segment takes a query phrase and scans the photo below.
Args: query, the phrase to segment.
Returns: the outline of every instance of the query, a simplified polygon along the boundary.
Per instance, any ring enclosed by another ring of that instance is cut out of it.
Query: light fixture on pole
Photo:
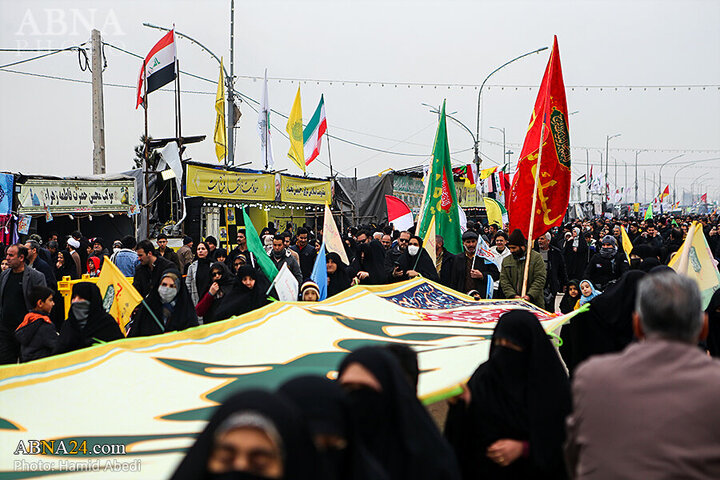
[[[665,166],[672,161],[681,157],[685,155],[685,153],[681,154],[671,158],[661,165],[660,169],[659,170],[658,189],[660,194],[662,193],[662,171]]]
[[[518,60],[527,56],[541,52],[548,49],[550,47],[543,47],[514,58],[505,63],[491,72],[483,81],[479,89],[478,96],[476,129],[474,149],[474,154],[477,170],[480,171],[480,156],[479,152],[480,130],[481,102],[481,96],[484,86],[489,78],[498,71],[510,64]]]
[[[502,163],[503,165],[507,162],[505,162],[506,148],[506,137],[505,128],[490,126],[491,129],[495,129],[502,132],[503,138],[503,159]]]
[[[604,178],[605,182],[605,201],[606,203],[609,197],[608,194],[609,194],[608,189],[608,179],[609,157],[609,140],[618,137],[622,135],[619,133],[611,136],[609,135],[606,136],[606,144],[605,167],[605,174]]]

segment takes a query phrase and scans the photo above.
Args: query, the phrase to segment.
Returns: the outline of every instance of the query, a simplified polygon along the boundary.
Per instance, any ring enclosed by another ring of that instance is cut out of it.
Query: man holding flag
[[[484,299],[487,297],[485,292],[492,291],[492,287],[488,287],[489,282],[492,286],[495,280],[499,279],[499,271],[497,266],[491,261],[485,261],[485,258],[479,256],[478,247],[478,234],[472,230],[468,230],[462,236],[463,252],[454,256],[448,264],[448,268],[451,268],[449,287],[466,294],[473,290],[480,292]]]

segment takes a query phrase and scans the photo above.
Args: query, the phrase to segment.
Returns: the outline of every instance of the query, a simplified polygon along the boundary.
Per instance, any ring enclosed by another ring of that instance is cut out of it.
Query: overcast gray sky
[[[663,169],[663,184],[669,183],[682,162],[694,162],[677,175],[679,188],[709,190],[711,198],[719,197],[720,135],[720,2],[713,0],[645,1],[641,0],[599,1],[236,1],[235,20],[235,89],[259,101],[263,82],[247,77],[261,77],[266,67],[270,77],[333,81],[301,83],[304,117],[306,122],[324,93],[330,134],[362,145],[416,156],[387,154],[331,140],[332,165],[344,175],[370,176],[390,167],[398,169],[420,164],[430,154],[437,120],[422,103],[438,105],[446,98],[448,110],[474,131],[477,111],[477,87],[488,73],[511,58],[552,43],[553,33],[558,36],[569,110],[572,147],[588,147],[596,175],[607,135],[623,134],[610,142],[612,159],[619,162],[619,185],[625,185],[623,162],[634,163],[636,149],[665,150],[640,153],[640,192],[645,172],[657,175],[660,163],[688,150],[708,150],[687,153]],[[163,33],[142,26],[143,21],[171,27],[198,39],[229,63],[229,1],[28,1],[0,0],[0,48],[60,48],[89,41],[91,24],[100,29],[106,42],[144,56]],[[92,172],[91,85],[0,71],[0,169],[32,174],[83,175]],[[489,127],[504,128],[513,164],[517,159],[537,90],[550,54],[546,51],[515,62],[492,77],[482,94],[482,149],[485,166],[502,160],[502,133]],[[136,85],[141,60],[106,47],[107,67],[104,73],[105,117],[108,173],[131,168],[133,150],[144,127],[142,109],[134,110],[135,89],[108,85]],[[181,89],[196,92],[182,95],[183,135],[207,134],[209,140],[188,148],[187,155],[198,161],[216,163],[213,141],[215,85],[183,75]],[[77,54],[72,51],[7,68],[12,70],[90,81],[90,73],[79,69]],[[255,111],[245,101],[236,135],[236,163],[248,162],[260,169],[260,150]],[[149,96],[150,134],[156,138],[174,135],[173,93],[160,91]],[[181,69],[217,82],[218,63],[187,40],[176,40]],[[271,108],[288,114],[297,88],[296,82],[272,80],[269,85]],[[455,163],[471,162],[472,137],[460,127],[450,124],[449,137]],[[273,130],[276,167],[299,173],[286,156],[288,141]],[[586,151],[573,149],[574,179],[586,171]],[[40,54],[0,52],[0,66]],[[327,176],[328,168],[316,161],[307,172],[312,175]],[[274,115],[271,121],[284,132],[286,119]],[[326,142],[319,160],[328,163]],[[434,84],[466,85],[450,88]]]

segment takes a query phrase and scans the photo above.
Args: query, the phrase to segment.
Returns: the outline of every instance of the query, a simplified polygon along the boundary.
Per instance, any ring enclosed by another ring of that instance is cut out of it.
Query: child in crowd
[[[594,298],[600,294],[595,288],[591,281],[587,280],[582,280],[580,283],[581,296],[576,305],[574,309],[577,309]]]
[[[50,319],[49,315],[54,305],[54,291],[46,286],[34,286],[30,292],[30,299],[34,307],[25,317],[23,321],[16,329],[15,336],[20,345],[20,362],[26,362],[46,357],[53,353],[58,338],[58,334],[54,325]]]
[[[581,295],[579,284],[578,280],[570,280],[567,285],[566,284],[567,289],[560,303],[560,309],[561,313],[565,314],[569,313],[573,311],[577,305],[580,299]]]
[[[315,282],[311,281],[306,281],[301,288],[301,297],[302,301],[315,302],[319,301],[319,287]]]
[[[87,272],[90,277],[98,277],[100,274],[100,259],[95,256],[89,256],[87,262]]]

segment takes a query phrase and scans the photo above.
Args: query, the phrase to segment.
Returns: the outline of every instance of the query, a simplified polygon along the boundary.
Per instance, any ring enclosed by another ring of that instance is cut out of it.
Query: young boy
[[[21,346],[20,361],[25,362],[46,357],[53,353],[58,338],[58,334],[54,325],[48,316],[54,305],[54,291],[44,286],[35,286],[30,291],[30,300],[35,308],[27,313],[23,321],[15,331],[15,336]]]

